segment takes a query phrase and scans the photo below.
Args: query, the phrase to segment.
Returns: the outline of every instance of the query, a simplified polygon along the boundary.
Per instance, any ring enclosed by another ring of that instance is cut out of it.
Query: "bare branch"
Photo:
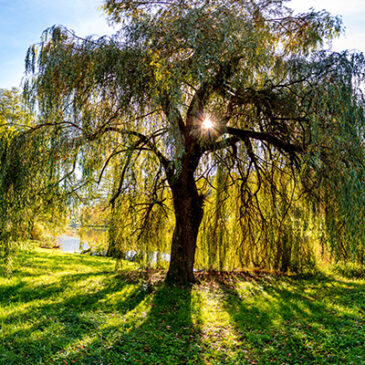
[[[104,129],[106,130],[104,131],[113,131],[119,133],[123,135],[128,135],[135,136],[139,138],[141,142],[145,143],[150,149],[158,158],[161,163],[167,172],[169,169],[169,161],[159,150],[155,144],[151,141],[151,137],[148,137],[139,132],[133,131],[124,130],[116,127],[108,127]]]
[[[216,142],[212,142],[205,144],[202,146],[203,150],[203,152],[214,152],[225,148],[234,146],[235,144],[241,140],[240,138],[236,137],[229,137],[231,138],[226,138],[222,140]]]
[[[303,147],[298,144],[294,144],[290,142],[281,139],[268,133],[236,128],[230,127],[224,127],[223,132],[237,137],[242,140],[246,140],[247,138],[251,138],[263,141],[265,141],[280,150],[282,150],[288,153],[304,153],[305,151]]]

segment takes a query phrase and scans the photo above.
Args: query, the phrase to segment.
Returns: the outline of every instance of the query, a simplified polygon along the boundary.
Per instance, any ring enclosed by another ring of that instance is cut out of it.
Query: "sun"
[[[214,127],[214,123],[211,121],[209,117],[206,117],[203,121],[201,127],[204,129],[208,130],[213,128]]]

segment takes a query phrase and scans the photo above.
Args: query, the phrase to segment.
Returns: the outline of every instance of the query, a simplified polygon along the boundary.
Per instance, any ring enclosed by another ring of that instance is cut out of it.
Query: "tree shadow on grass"
[[[365,323],[364,317],[359,310],[360,305],[365,288],[365,284],[355,283],[347,283],[331,279],[321,280],[307,280],[297,281],[288,279],[282,281],[260,280],[254,286],[254,290],[250,292],[242,292],[220,283],[224,294],[224,307],[234,322],[242,340],[242,347],[236,355],[235,363],[253,362],[265,364],[340,364],[360,363],[365,360],[362,346],[365,340],[365,331],[360,329]]]
[[[2,320],[0,334],[0,364],[33,364],[37,363],[52,364],[138,364],[200,364],[199,327],[192,319],[192,312],[198,319],[199,311],[199,296],[195,294],[193,300],[191,289],[168,287],[160,285],[151,294],[139,283],[129,283],[107,272],[97,271],[93,272],[65,274],[51,284],[35,286],[23,281],[4,287],[0,295],[0,305],[10,306],[9,316]]]
[[[191,288],[179,288],[162,285],[146,298],[146,311],[135,315],[140,317],[124,331],[120,326],[109,326],[104,328],[100,336],[78,354],[73,352],[66,360],[71,362],[76,361],[85,364],[94,364],[98,363],[115,364],[201,364],[200,353],[200,331],[199,324],[192,318],[199,319],[199,295],[192,296]]]
[[[38,300],[46,300],[59,295],[71,284],[74,284],[88,278],[101,276],[109,274],[109,272],[90,272],[92,273],[69,274],[63,275],[58,281],[48,284],[44,284],[37,286],[29,286],[25,281],[18,281],[17,283],[9,285],[4,285],[0,286],[0,306],[8,304],[13,304],[17,302],[26,303]]]
[[[19,251],[14,255],[14,259],[22,269],[16,269],[13,273],[20,277],[25,276],[27,277],[32,276],[38,276],[50,271],[54,272],[67,270],[70,266],[73,267],[78,266],[81,268],[91,270],[100,269],[102,265],[105,271],[108,266],[112,271],[115,265],[115,260],[111,258],[90,256],[63,252],[58,250],[54,251],[50,250],[50,252],[24,251]],[[29,272],[25,270],[27,267],[31,268],[34,272]]]
[[[88,292],[69,294],[63,299],[62,290],[67,290],[67,284],[76,283],[86,278],[95,276],[95,274],[78,274],[69,276],[57,286],[57,291],[52,287],[46,287],[40,296],[42,300],[52,297],[57,293],[58,300],[54,302],[39,303],[28,309],[16,311],[3,321],[0,334],[2,338],[0,345],[0,363],[8,364],[63,363],[65,358],[72,349],[74,345],[85,337],[99,333],[99,329],[108,313],[113,313],[122,316],[131,311],[143,301],[146,295],[138,286],[128,285],[114,277],[106,278],[104,284],[94,288]],[[18,288],[21,293],[16,294],[16,287],[14,295],[26,299],[26,295],[30,291],[22,286]],[[109,296],[119,295],[120,301],[108,301]]]

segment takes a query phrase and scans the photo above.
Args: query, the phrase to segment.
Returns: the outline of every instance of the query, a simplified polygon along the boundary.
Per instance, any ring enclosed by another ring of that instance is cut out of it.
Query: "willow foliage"
[[[48,131],[38,129],[35,125],[35,117],[24,103],[18,91],[14,90],[0,90],[0,215],[0,246],[3,257],[7,259],[10,251],[11,243],[23,238],[29,238],[33,227],[36,220],[41,218],[47,220],[51,219],[55,222],[57,217],[61,218],[62,214],[60,214],[65,207],[60,175],[64,166],[56,144]]]
[[[141,227],[152,227],[164,213],[163,204],[175,212],[175,224],[171,247],[171,261],[168,277],[171,281],[192,281],[197,236],[203,215],[203,204],[213,193],[216,206],[208,234],[213,237],[212,255],[223,263],[225,259],[215,251],[214,245],[229,241],[228,229],[235,229],[233,224],[224,223],[224,202],[230,189],[238,189],[240,204],[241,241],[249,245],[249,260],[260,265],[260,254],[253,242],[274,242],[280,258],[267,254],[271,261],[267,265],[287,269],[290,264],[285,256],[296,238],[294,229],[280,230],[283,224],[288,227],[297,223],[282,220],[283,211],[292,209],[296,217],[294,199],[286,190],[295,183],[298,187],[294,195],[312,202],[325,218],[326,234],[334,249],[354,258],[363,248],[364,209],[362,187],[364,182],[363,105],[362,87],[365,61],[362,54],[325,52],[319,49],[342,31],[341,20],[324,11],[296,14],[278,0],[233,1],[183,0],[162,1],[110,0],[103,3],[106,14],[121,29],[113,36],[80,38],[64,27],[53,27],[45,31],[40,44],[30,47],[26,60],[28,76],[24,86],[25,95],[39,111],[42,125],[54,130],[52,137],[71,152],[83,170],[83,178],[94,185],[109,174],[114,174],[109,192],[112,205],[118,207],[118,199],[129,201],[122,210],[144,212],[135,216]],[[228,176],[231,188],[227,190],[219,188],[223,176]],[[138,237],[150,241],[153,237],[152,228]],[[203,129],[203,121],[209,117],[215,128]],[[265,251],[271,250],[270,244],[261,245]],[[60,142],[67,136],[68,146]],[[334,234],[340,227],[341,235]]]

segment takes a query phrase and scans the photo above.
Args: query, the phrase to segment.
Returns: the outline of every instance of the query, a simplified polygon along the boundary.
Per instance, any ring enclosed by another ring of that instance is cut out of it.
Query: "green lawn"
[[[129,276],[116,274],[114,261],[107,258],[82,256],[38,249],[33,251],[19,251],[14,260],[12,277],[0,277],[0,364],[243,364],[365,364],[365,279],[353,280],[331,276],[319,276],[315,278],[275,277],[264,275],[245,274],[239,277],[226,276],[223,280],[205,280],[190,289],[169,288],[161,284],[154,286],[152,292],[137,280],[128,280]]]

